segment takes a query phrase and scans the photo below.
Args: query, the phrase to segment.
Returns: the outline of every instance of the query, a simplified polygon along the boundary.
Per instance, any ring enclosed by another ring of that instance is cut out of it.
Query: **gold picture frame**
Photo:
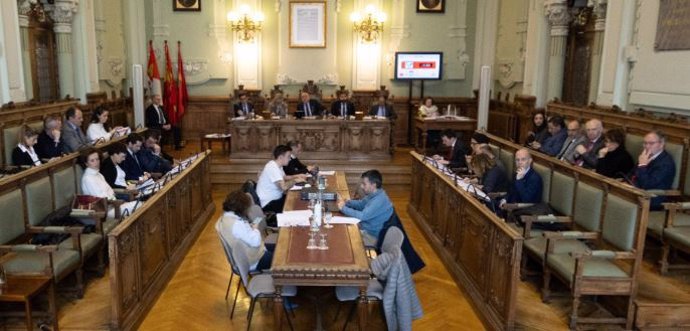
[[[326,48],[327,42],[326,32],[327,20],[326,2],[322,1],[291,1],[289,4],[289,48]]]
[[[172,0],[173,2],[173,11],[201,11],[201,0]]]
[[[445,0],[417,0],[417,4],[416,11],[419,13],[445,13]]]

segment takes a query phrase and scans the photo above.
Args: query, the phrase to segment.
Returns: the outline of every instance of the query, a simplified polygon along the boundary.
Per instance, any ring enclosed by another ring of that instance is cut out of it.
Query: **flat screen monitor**
[[[442,79],[442,66],[443,52],[396,52],[396,60],[395,77],[399,80],[438,80]]]

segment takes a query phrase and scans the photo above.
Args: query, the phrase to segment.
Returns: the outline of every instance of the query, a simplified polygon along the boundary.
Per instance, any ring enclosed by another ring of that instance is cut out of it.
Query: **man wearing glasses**
[[[653,131],[645,135],[643,143],[644,147],[638,158],[638,162],[637,166],[634,170],[633,184],[637,187],[646,190],[667,190],[671,189],[676,170],[674,161],[670,154],[665,151],[665,135],[660,131]],[[662,209],[662,204],[666,198],[662,196],[657,196],[651,199],[650,206],[651,210],[658,210]]]

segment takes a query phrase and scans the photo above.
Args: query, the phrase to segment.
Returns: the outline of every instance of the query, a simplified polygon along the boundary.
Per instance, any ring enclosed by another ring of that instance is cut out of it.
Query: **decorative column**
[[[127,88],[134,88],[134,74],[132,70],[133,65],[138,64],[145,68],[147,65],[147,47],[148,43],[146,37],[145,14],[145,2],[140,0],[122,0],[122,9],[123,25],[125,44],[125,55],[127,78]],[[159,70],[163,68],[159,61]]]
[[[21,55],[23,67],[24,85],[27,100],[31,100],[33,97],[33,85],[31,69],[31,60],[29,48],[30,48],[29,41],[29,32],[28,28],[29,24],[29,14],[31,11],[31,0],[19,0],[18,5],[18,18],[20,34],[21,48]]]
[[[607,0],[590,0],[588,5],[593,8],[593,17],[595,18],[594,37],[591,61],[590,87],[588,100],[591,102],[597,100],[600,75],[601,61],[605,27],[606,23]]]
[[[75,96],[74,81],[72,45],[72,21],[78,8],[78,4],[77,0],[55,0],[53,5],[48,4],[44,6],[54,23],[53,31],[54,31],[56,38],[59,74],[59,84],[60,90],[59,95],[61,98],[67,95]]]
[[[547,81],[547,100],[551,100],[554,98],[560,98],[562,94],[566,46],[570,17],[566,0],[547,0],[544,5],[545,11],[550,27],[550,42],[549,65],[549,69]]]

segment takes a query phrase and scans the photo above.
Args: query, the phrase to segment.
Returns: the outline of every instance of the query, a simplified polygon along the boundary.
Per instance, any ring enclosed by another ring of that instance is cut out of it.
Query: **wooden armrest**
[[[635,259],[635,255],[631,252],[626,252],[606,250],[588,250],[584,252],[573,252],[569,253],[572,257],[577,259],[589,257],[609,259],[624,259],[628,260]]]
[[[12,259],[16,256],[16,253],[12,252],[9,252],[3,255],[0,255],[0,265],[1,265],[8,261]]]
[[[663,203],[662,206],[663,204],[665,210],[676,210],[674,211],[683,210],[690,210],[690,202],[674,202],[670,203]]]
[[[678,190],[645,190],[645,192],[652,195],[653,196],[680,196],[683,194]]]
[[[505,210],[511,211],[524,208],[530,207],[534,205],[533,203],[505,203],[502,208]]]
[[[522,223],[548,223],[552,224],[557,223],[562,223],[566,224],[568,223],[572,223],[572,218],[567,216],[556,216],[552,214],[547,215],[525,215],[521,216]]]
[[[570,231],[562,231],[558,232],[552,231],[548,231],[543,233],[544,237],[550,240],[576,239],[584,239],[591,240],[599,238],[599,233],[595,232]]]
[[[27,229],[29,233],[59,233],[70,234],[74,236],[78,236],[82,233],[84,228],[79,226],[70,227],[64,226],[47,226],[43,227],[37,226],[28,226]]]
[[[43,245],[21,244],[16,245],[0,245],[0,253],[21,252],[44,252],[48,253],[52,252],[57,251],[58,247],[57,245]]]

